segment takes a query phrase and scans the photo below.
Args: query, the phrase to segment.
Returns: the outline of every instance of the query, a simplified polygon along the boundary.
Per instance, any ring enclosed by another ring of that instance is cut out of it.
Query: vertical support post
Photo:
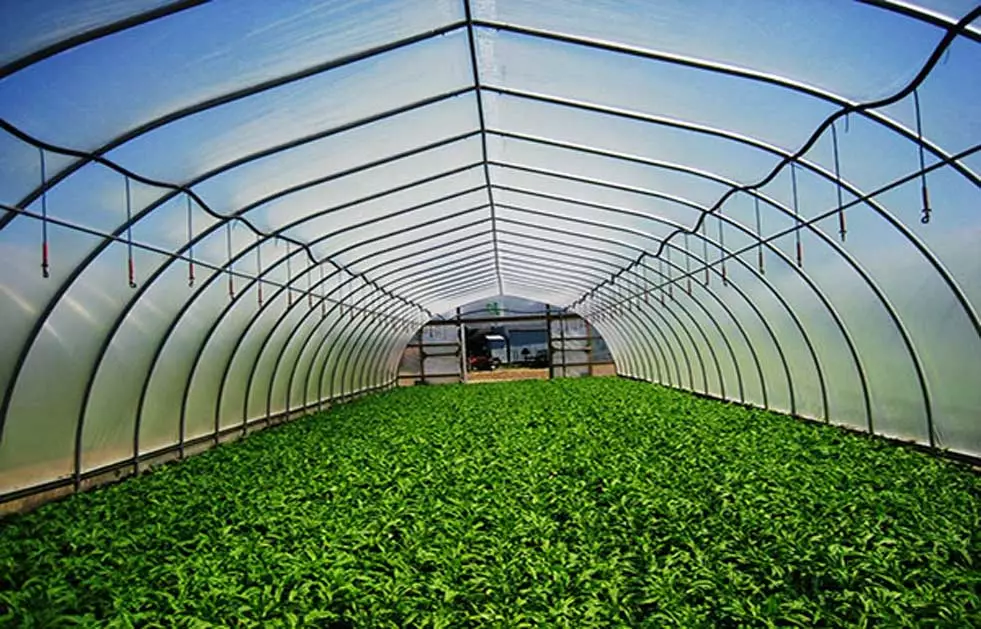
[[[424,384],[426,384],[425,360],[426,359],[425,346],[425,331],[430,322],[426,322],[420,329],[419,334],[419,347],[418,347],[420,359],[420,381]]]
[[[565,336],[566,312],[561,313],[559,318],[560,330],[560,344],[562,371],[560,376],[564,378],[567,377],[567,369],[566,365],[567,361],[566,354],[566,343]]]
[[[587,319],[583,319],[585,324],[586,340],[586,351],[588,367],[588,376],[591,377],[594,375],[593,364],[593,345],[592,340],[593,336],[592,331],[592,327]]]
[[[554,379],[554,366],[553,362],[552,333],[551,324],[552,320],[551,311],[551,306],[546,303],[546,330],[547,342],[546,346],[547,350],[547,355],[549,374],[549,380]]]
[[[462,320],[461,310],[458,306],[456,309],[456,318],[458,330],[458,347],[460,362],[460,383],[467,383],[467,363],[466,340],[466,335],[465,326]]]

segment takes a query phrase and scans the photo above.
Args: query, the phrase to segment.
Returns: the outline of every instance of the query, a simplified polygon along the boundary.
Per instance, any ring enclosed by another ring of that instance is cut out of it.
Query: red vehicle
[[[496,358],[486,355],[471,355],[468,360],[468,369],[471,371],[491,371],[497,369],[500,365],[500,360]]]

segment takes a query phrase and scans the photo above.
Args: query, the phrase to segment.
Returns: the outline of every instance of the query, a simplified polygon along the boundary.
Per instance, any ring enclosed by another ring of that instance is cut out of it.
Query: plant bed
[[[396,389],[226,445],[117,485],[78,495],[0,523],[0,625],[46,627],[105,624],[148,626],[526,627],[981,626],[981,479],[963,467],[883,441],[642,383],[605,378]]]

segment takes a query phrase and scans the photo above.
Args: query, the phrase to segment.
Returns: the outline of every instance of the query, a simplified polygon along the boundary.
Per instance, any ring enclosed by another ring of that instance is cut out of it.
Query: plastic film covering
[[[970,1],[815,3],[464,0],[170,2],[0,2],[0,295],[0,500],[71,486],[123,466],[182,455],[395,382],[403,350],[421,329],[457,334],[449,313],[462,304],[509,294],[578,312],[590,325],[553,321],[553,366],[566,375],[587,375],[592,327],[607,341],[620,374],[915,443],[963,457],[981,457],[981,259],[976,252],[981,233],[981,7]],[[414,369],[458,379],[459,355],[432,350]]]

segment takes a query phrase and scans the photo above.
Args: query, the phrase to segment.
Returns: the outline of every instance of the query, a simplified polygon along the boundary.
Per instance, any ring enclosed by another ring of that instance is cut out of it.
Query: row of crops
[[[617,378],[406,388],[368,398],[225,446],[115,486],[83,494],[0,523],[0,623],[23,628],[109,623],[114,626],[557,627],[916,626],[981,627],[981,479],[966,468],[859,435]]]

